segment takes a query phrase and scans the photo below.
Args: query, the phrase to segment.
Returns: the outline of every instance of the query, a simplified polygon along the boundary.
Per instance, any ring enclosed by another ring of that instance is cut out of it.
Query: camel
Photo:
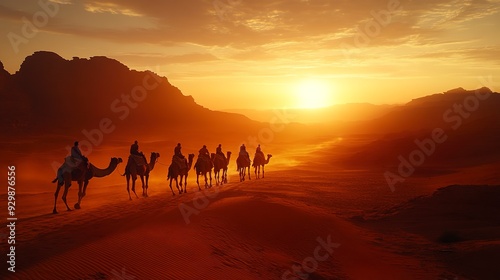
[[[214,167],[214,176],[216,181],[216,185],[227,183],[227,174],[228,166],[230,159],[232,153],[229,150],[227,153],[226,160],[225,160],[221,157],[215,156],[214,161],[213,159]],[[220,179],[220,172],[222,169],[222,179]]]
[[[122,162],[122,158],[111,158],[109,166],[105,169],[96,168],[93,164],[89,164],[89,168],[85,166],[85,163],[81,163],[76,169],[71,172],[67,172],[63,173],[63,182],[59,182],[57,177],[51,182],[53,183],[57,182],[56,192],[54,193],[55,199],[53,213],[57,214],[56,206],[58,195],[63,184],[65,187],[62,198],[66,206],[68,211],[71,211],[67,203],[66,198],[72,181],[78,182],[79,188],[78,198],[78,202],[74,205],[75,209],[81,209],[80,205],[83,198],[86,194],[87,187],[91,178],[96,177],[104,177],[112,173],[116,168],[118,164]]]
[[[261,167],[262,165],[262,178],[264,178],[264,166],[269,163],[269,161],[272,156],[271,154],[268,154],[266,160],[263,156],[258,156],[258,154],[255,154],[254,159],[254,161],[252,165],[255,169],[255,174],[258,180],[260,177],[260,173]]]
[[[127,189],[129,196],[129,200],[132,200],[130,193],[129,182],[132,177],[132,190],[138,199],[138,197],[135,191],[135,182],[138,174],[142,183],[143,193],[143,197],[148,197],[147,188],[148,190],[148,185],[149,173],[154,169],[156,161],[160,156],[160,154],[156,152],[152,152],[149,163],[146,162],[146,165],[137,165],[131,157],[129,156],[128,162],[126,167],[125,172],[122,176],[126,176],[127,184]],[[145,181],[143,180],[145,176]]]
[[[249,155],[242,155],[240,154],[237,159],[237,170],[239,171],[240,181],[240,182],[245,181],[246,171],[248,168],[248,179],[251,180],[250,173],[250,160],[248,156]]]
[[[206,160],[202,158],[198,157],[197,161],[195,165],[195,169],[197,177],[197,184],[199,188],[200,191],[201,189],[199,183],[199,175],[203,175],[205,179],[205,188],[209,188],[212,187],[212,178],[213,158],[216,156],[213,152],[210,159]],[[210,182],[210,184],[208,183],[207,174],[208,173],[209,174]]]
[[[181,169],[178,164],[177,164],[173,162],[172,163],[169,167],[168,171],[167,180],[171,179],[170,180],[170,184],[169,185],[173,195],[175,195],[175,194],[172,189],[172,180],[175,179],[177,190],[178,188],[179,194],[184,193],[182,192],[187,193],[187,181],[188,173],[192,166],[194,156],[196,156],[193,154],[189,154],[188,156],[188,160],[187,167]],[[180,175],[180,184],[181,188],[179,190],[179,183],[177,178],[179,177]],[[183,177],[184,179],[184,190],[182,189],[183,183]]]

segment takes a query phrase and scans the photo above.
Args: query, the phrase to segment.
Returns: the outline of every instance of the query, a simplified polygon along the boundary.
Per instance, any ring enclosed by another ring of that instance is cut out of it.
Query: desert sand
[[[416,176],[408,179],[392,193],[381,170],[351,170],[333,166],[329,160],[339,154],[333,140],[322,144],[274,147],[273,157],[266,167],[265,178],[256,179],[252,169],[251,179],[240,183],[236,170],[235,158],[230,162],[228,183],[199,191],[193,170],[188,180],[188,193],[172,196],[166,180],[166,173],[172,152],[163,148],[154,150],[163,154],[151,174],[148,197],[128,200],[122,164],[107,178],[92,179],[80,210],[67,211],[59,197],[57,215],[52,214],[54,184],[50,184],[51,177],[39,178],[21,178],[19,188],[26,188],[17,197],[19,207],[16,237],[16,273],[1,271],[1,279],[301,279],[496,279],[500,272],[494,263],[500,253],[498,213],[499,186],[479,187],[474,184],[500,184],[491,171],[499,166],[487,165],[434,176]],[[78,186],[74,182],[67,197],[71,209],[77,198]],[[95,153],[96,165],[105,167],[109,158]],[[24,162],[17,168],[36,168],[36,162]],[[142,149],[149,152],[157,143],[151,142]],[[452,186],[443,190],[437,189],[458,182],[466,186]],[[451,240],[438,240],[444,234],[451,235]],[[111,148],[102,147],[103,154],[110,154]],[[481,188],[482,192],[474,192],[473,188]],[[466,204],[463,199],[474,197]],[[467,176],[472,171],[476,176]]]

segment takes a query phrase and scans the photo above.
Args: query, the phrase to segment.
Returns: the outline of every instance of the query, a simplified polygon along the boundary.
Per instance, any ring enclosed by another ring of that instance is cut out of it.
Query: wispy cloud
[[[143,15],[129,8],[124,7],[119,5],[115,3],[105,2],[91,2],[89,3],[85,3],[84,6],[86,11],[93,13],[102,13],[119,14],[129,16],[141,16]]]

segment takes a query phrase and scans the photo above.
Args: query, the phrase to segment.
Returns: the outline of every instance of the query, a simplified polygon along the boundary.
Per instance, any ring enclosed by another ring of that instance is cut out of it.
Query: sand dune
[[[332,182],[332,176],[339,178],[342,172],[333,175],[328,172],[312,173],[298,168],[293,172],[285,171],[269,172],[265,179],[253,180],[240,183],[231,177],[231,183],[221,187],[214,187],[205,192],[195,192],[173,197],[164,185],[153,184],[151,197],[131,200],[118,199],[117,189],[121,196],[125,195],[123,187],[111,186],[99,189],[99,195],[110,194],[107,199],[91,202],[96,196],[89,196],[86,206],[81,210],[68,212],[62,211],[60,215],[45,214],[26,219],[20,222],[24,226],[18,230],[20,270],[15,274],[3,275],[8,279],[278,279],[285,275],[285,279],[294,279],[287,271],[292,272],[294,265],[300,267],[305,259],[313,260],[318,239],[336,244],[326,259],[317,263],[308,275],[314,279],[387,279],[388,274],[400,279],[429,279],[442,273],[437,269],[420,270],[418,257],[404,256],[373,244],[378,233],[354,225],[340,216],[352,213],[343,209],[342,201],[349,205],[352,194],[346,193],[338,183]],[[181,204],[200,211],[189,216],[188,224],[178,208]],[[369,192],[371,187],[365,184],[357,189]],[[355,176],[349,172],[344,177]],[[301,268],[303,277],[306,271]],[[323,250],[322,255],[329,251]]]
[[[497,272],[491,257],[499,256],[497,207],[498,187],[455,187],[439,189],[454,182],[499,184],[499,178],[491,175],[499,167],[493,164],[428,176],[411,176],[392,193],[379,169],[346,170],[332,164],[332,159],[345,152],[336,148],[342,139],[330,139],[320,144],[316,141],[294,146],[268,146],[266,151],[272,151],[274,155],[263,179],[255,179],[239,182],[233,161],[230,166],[229,184],[202,191],[197,190],[194,173],[190,174],[187,194],[172,196],[166,180],[166,171],[170,156],[161,159],[151,174],[149,197],[128,201],[122,165],[108,177],[92,180],[81,210],[67,212],[59,199],[58,204],[60,215],[51,215],[54,186],[34,175],[19,178],[28,191],[19,193],[19,218],[17,232],[17,270],[16,274],[0,271],[1,279],[290,279],[382,279],[491,279]],[[96,165],[106,166],[110,151],[119,155],[120,150],[107,147],[96,150],[93,158]],[[435,240],[449,230],[458,230],[459,242],[444,243]],[[75,183],[70,189],[68,201],[72,209],[77,197],[77,187]],[[42,159],[23,162],[20,166],[26,168],[42,167]],[[150,151],[158,142],[144,143],[144,149]],[[3,242],[2,251],[8,250]],[[470,258],[481,260],[471,263]]]
[[[379,231],[383,231],[393,238],[393,243],[405,248],[407,253],[426,256],[428,261],[433,260],[446,266],[467,279],[498,279],[500,271],[494,260],[498,260],[500,256],[500,242],[498,238],[500,234],[500,220],[498,216],[500,209],[498,202],[500,195],[500,185],[487,186],[483,185],[453,185],[438,189],[432,196],[421,196],[382,212],[378,212],[373,215],[362,220],[358,224]],[[414,245],[421,244],[421,248]],[[404,237],[409,237],[405,241]]]

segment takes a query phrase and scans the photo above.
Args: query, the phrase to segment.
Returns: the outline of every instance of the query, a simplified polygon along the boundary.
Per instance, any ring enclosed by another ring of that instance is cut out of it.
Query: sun
[[[299,82],[295,89],[296,107],[307,109],[311,109],[325,107],[332,105],[333,100],[332,95],[332,87],[325,82],[321,80],[315,79],[308,79]]]

